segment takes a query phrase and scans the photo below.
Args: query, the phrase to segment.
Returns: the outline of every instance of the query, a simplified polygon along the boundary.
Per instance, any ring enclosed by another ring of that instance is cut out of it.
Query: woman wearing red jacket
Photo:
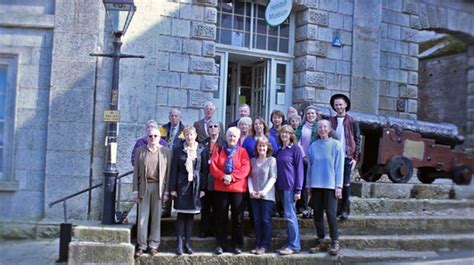
[[[250,160],[246,150],[236,144],[240,136],[240,130],[236,127],[232,127],[227,130],[226,137],[226,142],[222,148],[214,152],[210,168],[211,174],[214,178],[215,192],[216,226],[216,234],[217,246],[215,253],[219,255],[223,253],[227,242],[227,228],[229,205],[231,208],[232,230],[232,240],[231,244],[234,254],[238,254],[242,253],[241,249],[243,246],[243,222],[244,196],[247,191],[247,180],[250,170]]]

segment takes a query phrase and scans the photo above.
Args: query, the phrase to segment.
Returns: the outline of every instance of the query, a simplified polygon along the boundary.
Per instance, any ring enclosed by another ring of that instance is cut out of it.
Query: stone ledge
[[[0,182],[0,191],[17,191],[18,189],[18,182],[13,180],[3,180],[1,181]]]
[[[55,25],[55,15],[47,15],[43,14],[39,15],[28,14],[30,15],[20,14],[4,13],[0,15],[0,27],[28,28],[51,29],[53,29]]]

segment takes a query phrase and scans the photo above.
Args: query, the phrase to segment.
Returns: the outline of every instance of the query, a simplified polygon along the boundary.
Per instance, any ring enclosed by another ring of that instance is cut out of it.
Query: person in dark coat
[[[200,233],[200,238],[205,238],[214,234],[215,224],[214,194],[214,177],[210,173],[210,165],[214,152],[217,152],[222,149],[225,141],[221,134],[219,124],[217,121],[211,120],[208,124],[209,137],[202,143],[203,147],[203,150],[201,154],[201,181],[202,179],[201,190],[205,192],[205,196],[201,198],[201,210]]]
[[[183,252],[183,236],[185,240],[184,249],[189,255],[193,253],[190,243],[192,232],[194,219],[194,215],[200,213],[201,207],[201,203],[200,198],[204,196],[204,192],[201,189],[201,179],[200,175],[201,165],[201,156],[202,148],[196,140],[197,135],[195,127],[187,127],[183,130],[185,139],[182,145],[178,146],[173,150],[173,154],[169,185],[170,194],[173,198],[174,202],[174,207],[177,212],[177,246],[176,253],[180,256]]]

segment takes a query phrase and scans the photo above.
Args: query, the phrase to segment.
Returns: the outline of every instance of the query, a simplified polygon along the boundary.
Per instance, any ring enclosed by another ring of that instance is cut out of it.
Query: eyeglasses
[[[218,125],[209,125],[208,128],[218,128]]]
[[[149,138],[156,138],[159,136],[157,135],[148,135]]]

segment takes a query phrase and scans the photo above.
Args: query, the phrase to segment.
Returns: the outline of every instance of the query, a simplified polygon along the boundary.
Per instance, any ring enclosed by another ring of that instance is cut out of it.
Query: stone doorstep
[[[464,186],[449,184],[433,184],[395,183],[384,183],[356,182],[351,183],[352,191],[352,195],[364,198],[381,198],[404,199],[414,198],[421,199],[474,199],[474,189],[470,186]]]
[[[68,263],[71,264],[98,263],[109,263],[117,264],[115,263],[126,264],[133,264],[133,260],[135,248],[132,244],[126,243],[104,243],[92,242],[72,241],[69,245],[69,256]]]
[[[421,251],[428,251],[442,249],[449,249],[453,250],[460,249],[474,249],[474,234],[470,233],[463,233],[461,234],[435,234],[401,235],[340,235],[340,241],[341,247],[351,249],[363,250],[370,249],[381,250],[379,249],[388,250]],[[207,251],[212,252],[216,246],[216,242],[214,238],[205,238],[205,239],[193,237],[191,244],[196,251]],[[164,252],[170,252],[174,253],[177,244],[175,236],[167,236],[162,238],[160,246],[160,250]],[[316,244],[316,236],[314,231],[313,234],[301,236],[301,242],[302,250],[307,250]],[[282,246],[286,241],[286,236],[272,238],[272,250],[276,249]],[[255,237],[244,237],[244,250],[248,251],[254,247],[255,241]]]
[[[439,256],[435,251],[401,251],[373,250],[367,251],[361,250],[347,249],[343,248],[337,256],[331,256],[326,253],[309,253],[305,251],[289,256],[282,256],[273,252],[268,253],[258,256],[245,252],[240,255],[234,255],[229,253],[225,253],[219,256],[215,255],[210,252],[197,252],[192,255],[183,255],[179,257],[172,253],[160,253],[154,257],[147,255],[135,259],[135,264],[139,265],[152,264],[247,264],[332,264],[346,264],[389,261],[420,261],[429,258],[435,258]]]

